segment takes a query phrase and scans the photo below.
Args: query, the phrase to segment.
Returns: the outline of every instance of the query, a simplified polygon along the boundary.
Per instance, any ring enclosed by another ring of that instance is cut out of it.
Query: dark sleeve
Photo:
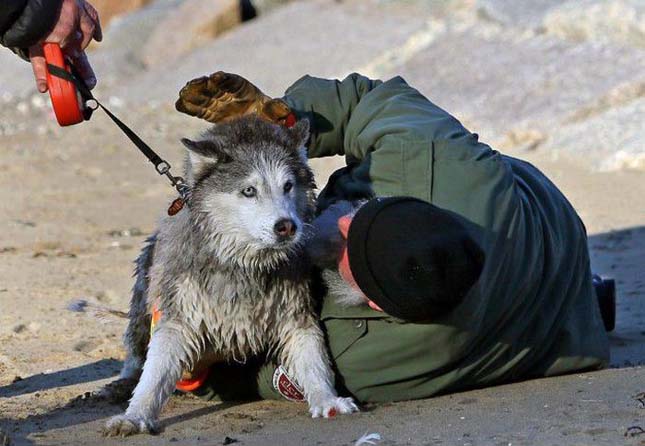
[[[8,47],[17,52],[33,45],[46,36],[53,28],[59,16],[62,0],[1,0],[0,5],[0,43],[4,46]]]

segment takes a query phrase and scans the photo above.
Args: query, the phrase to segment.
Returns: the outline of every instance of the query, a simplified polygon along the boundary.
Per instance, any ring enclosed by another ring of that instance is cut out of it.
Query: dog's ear
[[[306,145],[308,141],[310,134],[310,127],[308,119],[301,119],[292,127],[287,130],[288,134],[289,142],[288,144],[290,149],[297,151]]]
[[[230,156],[224,150],[224,146],[223,141],[215,138],[211,138],[206,140],[194,141],[182,137],[181,142],[188,150],[189,157],[191,164],[194,169],[198,169],[206,165],[212,164],[225,163],[231,160]]]
[[[296,172],[298,178],[300,183],[307,185],[307,187],[316,188],[313,174],[311,170],[308,166],[308,154],[306,146],[310,136],[309,128],[310,129],[309,121],[305,119],[302,119],[293,126],[287,129],[288,139],[287,146],[289,150],[299,158],[300,165]]]

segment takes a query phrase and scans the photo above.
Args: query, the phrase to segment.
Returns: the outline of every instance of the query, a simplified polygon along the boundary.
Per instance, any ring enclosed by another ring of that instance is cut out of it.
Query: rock
[[[449,28],[404,64],[380,75],[386,78],[399,74],[433,101],[453,114],[471,130],[480,134],[482,141],[501,148],[537,148],[575,155],[581,162],[602,165],[640,168],[645,150],[637,130],[645,119],[645,112],[639,104],[644,92],[645,51],[635,47],[621,47],[595,42],[572,42],[545,35],[528,38],[514,30],[478,22],[462,29]]]
[[[578,41],[589,40],[608,42],[645,47],[645,2],[638,0],[612,0],[600,2],[596,0],[584,0],[577,2],[567,2],[549,12],[544,21],[544,28],[547,33],[561,38],[570,39]]]
[[[591,162],[591,166],[602,171],[626,169],[631,169],[645,171],[645,151],[642,133],[645,120],[645,96],[622,106],[608,109],[587,119],[558,128],[557,132],[553,132],[546,146],[555,154],[563,153],[573,156],[579,156],[583,154]]]
[[[16,110],[21,114],[24,116],[25,115],[28,113],[29,113],[30,108],[27,102],[19,102],[16,106]]]
[[[506,138],[499,143],[500,148],[516,148],[527,150],[533,150],[540,146],[544,142],[545,138],[544,134],[542,132],[532,129],[515,129],[506,133],[505,137]]]
[[[317,0],[304,2],[293,2],[235,28],[174,63],[172,69],[159,65],[118,87],[114,94],[136,101],[160,100],[171,107],[179,90],[190,79],[219,70],[238,73],[251,79],[269,95],[282,95],[286,87],[305,74],[327,77],[343,76],[370,62],[385,51],[406,42],[410,34],[424,26],[426,20],[424,16],[414,15],[399,9],[396,4],[386,5],[376,0],[342,3]]]
[[[102,92],[109,89],[116,84],[120,84],[146,68],[142,60],[143,52],[146,41],[156,28],[159,22],[163,21],[167,15],[173,12],[183,0],[155,0],[140,8],[119,16],[110,22],[109,26],[104,26],[104,38],[102,42],[93,46],[93,51],[88,55],[99,82],[93,93],[99,97],[103,97]]]
[[[127,229],[117,229],[108,231],[108,235],[112,237],[134,237],[144,235],[143,231],[137,227],[132,227]]]
[[[146,4],[150,2],[150,0],[91,0],[91,3],[99,13],[100,19],[103,26],[107,25],[115,16],[139,9]]]
[[[250,2],[258,15],[263,15],[274,9],[287,3],[294,0],[251,0]]]
[[[506,0],[477,0],[473,5],[477,10],[479,17],[485,20],[499,23],[508,26],[521,28],[532,27],[536,27],[540,25],[544,17],[549,11],[552,8],[567,2],[566,0],[536,0],[528,1]]]
[[[41,94],[33,94],[30,100],[31,106],[32,108],[37,110],[45,108],[47,106],[48,102],[45,98],[47,97]]]
[[[161,20],[152,33],[143,48],[142,61],[148,66],[161,64],[165,66],[194,49],[207,43],[217,36],[239,24],[241,20],[241,16],[239,0],[219,0],[215,2],[208,0],[187,0],[162,20]]]

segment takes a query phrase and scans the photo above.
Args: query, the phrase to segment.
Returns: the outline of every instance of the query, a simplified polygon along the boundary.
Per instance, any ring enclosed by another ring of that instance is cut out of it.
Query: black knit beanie
[[[356,282],[365,295],[390,315],[409,321],[428,321],[446,313],[458,305],[480,276],[484,263],[484,253],[454,214],[421,200],[408,197],[375,198],[360,208],[350,224],[347,245],[350,269]]]

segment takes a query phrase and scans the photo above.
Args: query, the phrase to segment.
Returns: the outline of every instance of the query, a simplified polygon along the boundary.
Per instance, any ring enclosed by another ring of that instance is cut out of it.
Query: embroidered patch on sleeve
[[[305,400],[303,390],[287,373],[284,367],[281,365],[275,369],[273,376],[273,386],[277,392],[281,394],[286,400],[299,402]]]

